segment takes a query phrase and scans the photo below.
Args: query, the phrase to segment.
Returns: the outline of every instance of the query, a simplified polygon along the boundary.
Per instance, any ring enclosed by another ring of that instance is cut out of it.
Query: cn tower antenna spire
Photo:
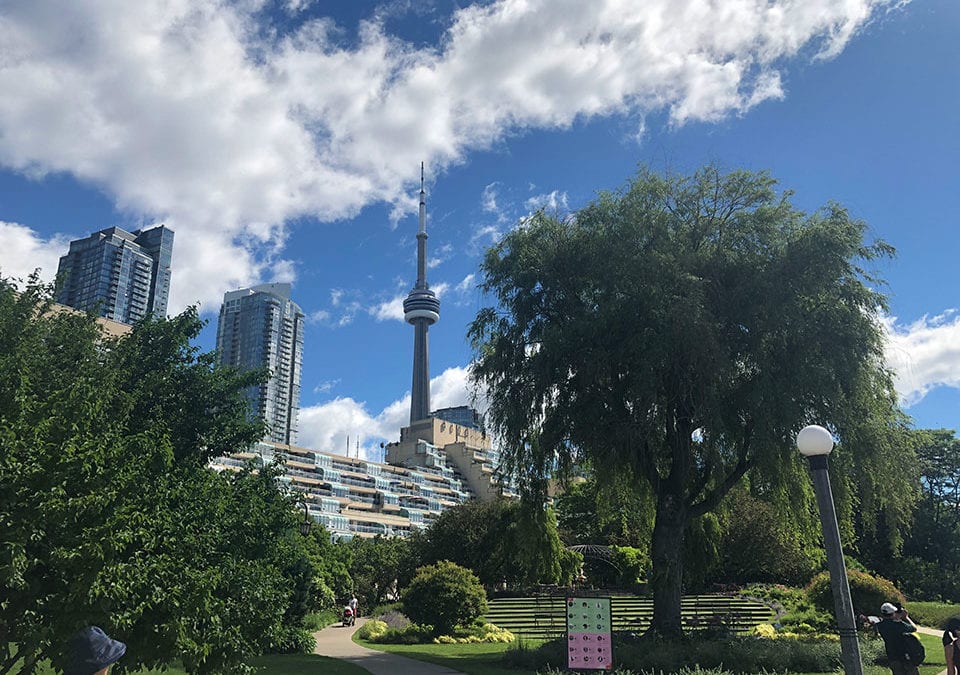
[[[426,214],[424,180],[424,163],[421,162],[421,183],[419,207],[419,226],[417,236],[417,277],[415,285],[403,303],[405,320],[415,327],[414,357],[410,420],[411,424],[428,417],[430,412],[428,328],[439,320],[439,302],[434,292],[430,290],[426,278],[426,241],[428,237],[426,230]]]

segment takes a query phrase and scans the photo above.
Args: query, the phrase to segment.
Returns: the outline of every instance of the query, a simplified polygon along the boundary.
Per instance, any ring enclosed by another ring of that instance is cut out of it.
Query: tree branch
[[[688,512],[692,518],[701,516],[717,507],[722,499],[743,477],[755,464],[755,457],[750,457],[753,425],[752,421],[748,421],[745,426],[743,443],[738,454],[738,461],[731,471],[721,483],[698,502],[689,504]]]

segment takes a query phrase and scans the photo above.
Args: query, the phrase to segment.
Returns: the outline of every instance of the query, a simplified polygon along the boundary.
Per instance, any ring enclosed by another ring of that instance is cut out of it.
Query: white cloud
[[[459,293],[468,293],[473,292],[476,288],[476,276],[474,273],[470,273],[463,278],[460,283],[457,284],[456,289]]]
[[[454,252],[454,247],[450,244],[444,244],[436,249],[433,256],[428,258],[427,265],[429,269],[435,268],[449,260]]]
[[[55,278],[60,257],[67,252],[69,240],[65,235],[56,235],[48,239],[41,238],[35,231],[24,225],[0,221],[0,275],[6,278],[17,278],[25,280],[38,268],[41,270],[40,277],[43,282],[52,282]]]
[[[330,312],[326,310],[315,310],[306,316],[306,323],[311,324],[324,323],[330,319]]]
[[[486,185],[482,193],[481,202],[483,211],[496,214],[499,213],[497,202],[498,191],[497,188],[499,183],[496,182]]]
[[[352,323],[362,308],[361,302],[356,301],[352,301],[343,306],[341,315],[337,321],[337,325],[340,327],[346,326]]]
[[[403,398],[393,402],[377,413],[370,412],[365,403],[349,398],[337,398],[327,403],[300,409],[297,444],[307,448],[342,454],[346,452],[348,437],[350,453],[354,454],[359,443],[360,456],[380,461],[379,443],[398,440],[400,427],[409,425],[410,397],[409,391]],[[431,380],[431,405],[433,409],[470,404],[470,393],[467,367],[453,367]]]
[[[530,213],[543,209],[549,213],[557,213],[568,210],[568,200],[567,193],[556,190],[549,193],[536,195],[526,200],[525,205],[526,209]]]
[[[886,357],[888,365],[895,373],[897,390],[904,405],[908,407],[917,404],[934,388],[942,386],[960,388],[960,314],[954,309],[950,309],[933,318],[925,316],[907,325],[898,325],[895,317],[887,317],[884,322],[887,335]]]
[[[370,308],[368,312],[378,321],[396,320],[402,322],[404,318],[403,302],[405,295],[399,295],[392,298]]]
[[[499,242],[504,233],[503,229],[497,225],[492,225],[488,224],[477,227],[471,236],[469,246],[472,251],[477,251],[487,246],[493,245]]]
[[[334,380],[328,380],[321,383],[314,387],[313,391],[315,394],[319,394],[328,393],[334,389],[341,381],[339,378]]]
[[[0,165],[36,177],[64,171],[112,196],[121,212],[166,222],[177,232],[171,311],[198,300],[216,309],[224,291],[273,277],[287,219],[309,215],[327,221],[350,217],[372,201],[391,202],[394,216],[415,210],[416,164],[425,157],[433,175],[511,134],[532,128],[566,128],[579,118],[616,114],[638,117],[655,110],[667,110],[672,124],[719,119],[784,95],[781,72],[789,59],[810,53],[821,59],[835,57],[874,14],[902,3],[897,0],[826,0],[704,3],[700,0],[593,0],[496,0],[456,10],[439,47],[418,48],[387,35],[378,20],[361,23],[357,43],[343,46],[332,20],[310,20],[286,37],[257,25],[262,2],[224,3],[219,0],[74,0],[7,0],[0,13]],[[293,15],[313,4],[308,0],[286,0],[283,6]],[[0,265],[12,267],[10,252],[1,250]]]

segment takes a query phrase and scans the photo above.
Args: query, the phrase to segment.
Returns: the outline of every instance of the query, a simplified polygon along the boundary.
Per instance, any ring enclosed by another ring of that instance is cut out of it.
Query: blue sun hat
[[[124,643],[110,638],[98,626],[88,626],[77,633],[72,637],[69,644],[71,657],[70,663],[63,675],[91,675],[116,662],[125,654],[127,648]]]

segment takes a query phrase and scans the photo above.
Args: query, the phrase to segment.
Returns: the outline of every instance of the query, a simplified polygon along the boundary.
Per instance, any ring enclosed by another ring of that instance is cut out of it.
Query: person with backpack
[[[909,617],[906,608],[886,602],[881,605],[880,612],[883,619],[875,626],[884,641],[888,664],[892,671],[893,675],[919,675],[918,667],[924,658],[923,647],[915,634],[917,630],[916,626]]]
[[[947,670],[946,668],[947,675],[957,675],[960,664],[960,617],[952,617],[947,622],[942,640],[943,641]]]

